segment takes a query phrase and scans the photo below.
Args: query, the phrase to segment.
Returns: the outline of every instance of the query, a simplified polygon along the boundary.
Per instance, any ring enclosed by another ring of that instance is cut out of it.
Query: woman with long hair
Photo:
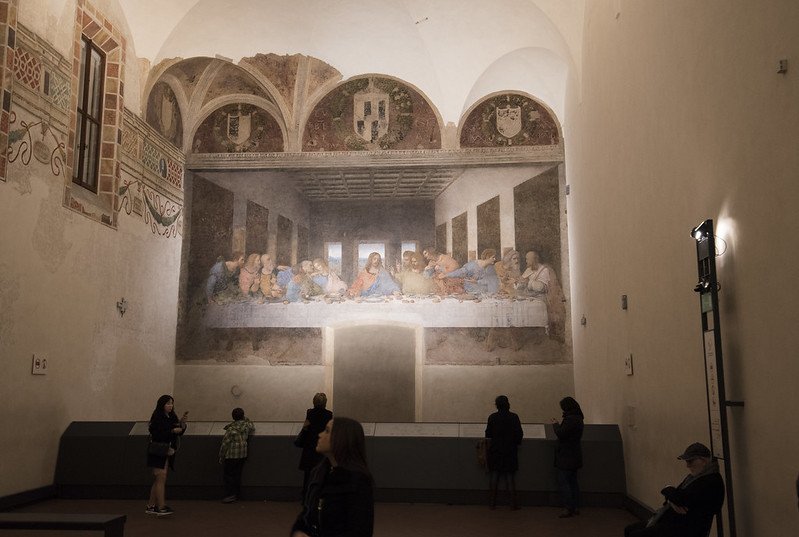
[[[147,466],[151,468],[154,478],[145,513],[161,516],[173,514],[173,510],[165,504],[165,488],[168,467],[174,470],[174,459],[178,446],[179,436],[186,431],[187,411],[179,420],[174,411],[174,398],[170,395],[162,395],[158,400],[149,422],[150,442],[147,458]],[[163,445],[169,445],[164,454],[158,453],[156,448],[158,444]]]
[[[374,512],[373,483],[366,461],[364,432],[360,422],[349,418],[337,417],[328,422],[325,428],[319,435],[316,450],[325,457],[312,472],[302,511],[293,525],[291,532],[291,537],[329,537],[345,535],[349,537],[371,537],[373,533]]]
[[[577,472],[582,466],[581,438],[583,433],[584,419],[580,406],[573,397],[564,397],[559,404],[563,413],[561,422],[553,418],[552,422],[553,428],[558,440],[556,448],[554,465],[558,470],[558,478],[564,505],[564,511],[558,516],[562,518],[568,518],[579,514],[579,485],[577,479]]]

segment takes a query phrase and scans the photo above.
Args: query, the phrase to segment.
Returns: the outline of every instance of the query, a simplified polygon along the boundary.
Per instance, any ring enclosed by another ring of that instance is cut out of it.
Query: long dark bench
[[[126,515],[107,514],[39,513],[18,512],[0,513],[0,529],[54,530],[103,531],[106,537],[122,537],[126,520]]]

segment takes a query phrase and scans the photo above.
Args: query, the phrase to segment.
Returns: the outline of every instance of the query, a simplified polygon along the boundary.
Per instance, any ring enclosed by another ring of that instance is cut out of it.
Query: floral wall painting
[[[464,121],[460,136],[460,147],[493,147],[555,145],[559,143],[560,136],[557,122],[545,106],[526,96],[514,93],[505,93],[488,98],[473,108]]]

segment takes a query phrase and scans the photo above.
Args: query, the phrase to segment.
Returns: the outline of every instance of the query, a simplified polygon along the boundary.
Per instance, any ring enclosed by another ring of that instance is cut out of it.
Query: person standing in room
[[[323,455],[316,451],[319,435],[333,416],[332,412],[326,409],[327,399],[326,393],[315,393],[312,402],[314,407],[307,410],[303,428],[295,444],[302,449],[298,469],[304,471],[302,494],[303,499],[306,493],[311,471],[315,467],[321,462]]]
[[[518,469],[518,447],[521,443],[523,436],[523,431],[518,415],[510,411],[508,396],[500,395],[495,400],[497,411],[489,416],[484,436],[488,439],[487,462],[490,482],[489,501],[489,506],[492,510],[496,508],[497,492],[500,477],[505,481],[506,489],[509,493],[511,509],[515,510],[519,508],[515,484],[515,474]]]
[[[462,267],[452,272],[438,275],[438,279],[451,278],[462,278],[465,292],[475,295],[491,295],[496,294],[499,290],[499,280],[496,274],[494,266],[496,259],[496,252],[492,249],[485,249],[481,254],[480,259],[468,262]]]
[[[303,503],[303,509],[291,529],[290,537],[332,537],[337,536],[358,537],[372,537],[374,522],[374,486],[366,461],[364,432],[361,424],[354,419],[337,417],[329,421],[318,437],[316,451],[325,457],[323,461],[314,468]]]
[[[526,286],[525,293],[535,299],[542,300],[546,303],[547,315],[547,332],[549,337],[563,343],[565,338],[565,299],[554,269],[548,265],[541,262],[539,252],[532,250],[526,253],[526,268],[521,278]]]
[[[223,466],[223,478],[224,492],[223,503],[231,503],[236,501],[240,495],[242,471],[248,455],[248,442],[249,436],[254,430],[254,425],[245,415],[243,409],[235,408],[232,412],[233,421],[224,427],[225,431],[219,451],[219,461]]]
[[[554,464],[558,471],[558,480],[565,510],[558,516],[562,518],[568,518],[579,514],[579,488],[577,473],[582,466],[582,455],[581,442],[584,426],[584,417],[580,407],[576,400],[571,397],[565,397],[559,402],[562,413],[562,420],[551,419],[552,425],[558,440],[556,447]]]
[[[167,454],[162,456],[151,453],[148,448],[147,466],[151,468],[154,479],[145,513],[160,516],[172,515],[173,510],[165,504],[165,488],[168,469],[174,470],[174,464],[175,454],[178,448],[179,437],[184,434],[187,427],[188,410],[179,420],[174,411],[174,400],[171,395],[162,395],[158,400],[150,418],[149,429],[151,443],[169,443],[169,448]]]
[[[648,520],[635,523],[625,527],[625,537],[706,537],[711,529],[713,517],[720,512],[725,497],[725,486],[719,471],[718,464],[707,447],[699,442],[689,445],[677,458],[685,461],[689,473],[677,487],[668,486],[660,491],[665,500],[661,508]]]
[[[350,287],[348,293],[351,297],[355,298],[367,296],[386,296],[400,291],[400,287],[392,277],[388,271],[383,267],[381,255],[377,252],[372,252],[369,255],[363,269],[359,273],[353,283]]]

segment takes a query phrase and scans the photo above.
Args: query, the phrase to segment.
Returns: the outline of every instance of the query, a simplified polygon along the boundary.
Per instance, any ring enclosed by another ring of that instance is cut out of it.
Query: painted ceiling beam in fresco
[[[470,148],[455,150],[392,150],[370,151],[303,152],[287,153],[283,152],[265,153],[197,153],[187,155],[186,165],[188,169],[196,171],[209,170],[291,170],[318,169],[345,169],[355,167],[475,167],[479,166],[557,163],[564,161],[564,151],[562,143],[557,145],[516,147],[482,148]]]

